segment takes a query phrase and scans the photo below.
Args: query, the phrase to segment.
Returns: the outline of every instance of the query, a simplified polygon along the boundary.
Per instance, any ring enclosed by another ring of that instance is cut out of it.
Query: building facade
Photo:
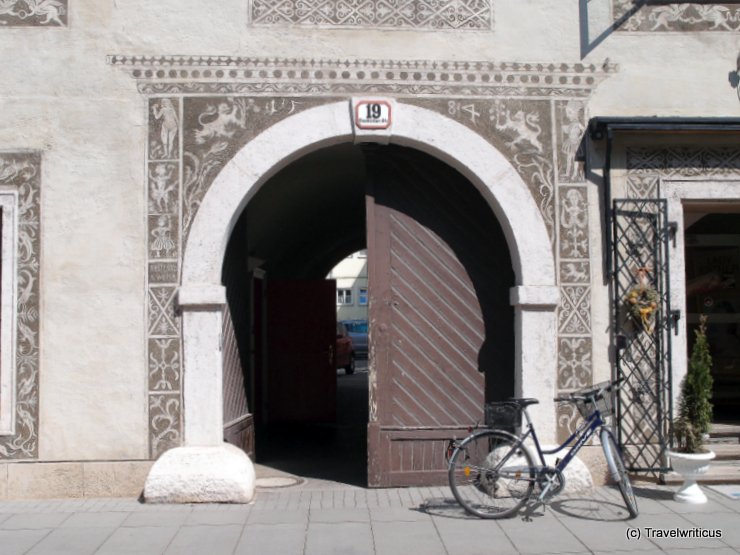
[[[337,320],[366,320],[369,301],[369,292],[367,276],[367,251],[363,250],[350,255],[338,263],[330,272],[326,278],[336,280],[337,295],[336,299],[337,309]]]
[[[323,329],[324,277],[347,254],[367,248],[370,349],[368,424],[368,483],[373,486],[430,483],[443,479],[445,440],[481,418],[484,402],[514,395],[538,397],[537,425],[548,442],[564,437],[578,420],[573,408],[552,403],[553,396],[622,375],[628,384],[619,406],[620,435],[634,469],[660,471],[676,387],[685,371],[687,340],[700,312],[718,312],[723,334],[735,335],[736,215],[740,210],[740,74],[740,6],[734,3],[676,3],[617,0],[566,2],[477,0],[392,2],[253,0],[118,3],[10,0],[0,8],[1,79],[0,180],[2,235],[0,386],[0,496],[138,494],[149,475],[152,499],[191,499],[172,476],[189,467],[193,484],[212,483],[212,499],[243,500],[251,496],[249,473],[259,425],[312,415],[281,410],[308,391],[323,370],[317,367],[301,394],[289,387],[292,360],[308,361],[324,339],[307,332]],[[638,286],[657,295],[642,319],[630,317],[629,294]],[[732,389],[738,378],[731,346],[718,377]],[[287,326],[306,343],[295,353],[276,339]],[[291,302],[310,299],[299,314]]]

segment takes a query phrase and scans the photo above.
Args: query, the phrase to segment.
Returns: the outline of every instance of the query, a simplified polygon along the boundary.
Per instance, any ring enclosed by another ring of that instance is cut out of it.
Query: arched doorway
[[[514,312],[508,298],[515,279],[505,237],[487,202],[465,177],[443,162],[418,150],[397,146],[346,144],[316,150],[289,165],[265,183],[248,203],[235,228],[226,251],[224,269],[227,303],[241,347],[245,389],[256,430],[256,445],[235,443],[256,454],[256,461],[307,475],[374,485],[442,482],[445,475],[444,451],[449,437],[464,435],[469,425],[482,421],[484,400],[499,400],[514,396]],[[369,275],[370,362],[368,375],[372,402],[369,419],[367,391],[363,397],[332,365],[335,318],[334,284],[324,279],[330,267],[347,254],[366,246]],[[231,379],[231,356],[224,356],[224,421],[235,421],[231,402],[240,393],[238,379]],[[371,429],[369,451],[364,446],[368,423]],[[364,403],[364,413],[347,403]]]
[[[234,402],[240,391],[239,374],[243,373],[244,408],[249,411],[254,430],[229,438],[231,442],[248,451],[258,463],[274,469],[300,475],[366,485],[367,370],[346,380],[337,333],[336,293],[334,281],[325,278],[335,264],[350,254],[366,247],[365,199],[367,177],[362,149],[347,143],[314,151],[288,165],[262,185],[244,209],[232,233],[224,258],[224,280],[228,310],[234,323],[241,364],[235,369],[224,356],[224,422],[236,422],[240,415]]]
[[[203,200],[192,226],[185,250],[179,301],[183,314],[183,331],[185,378],[184,387],[184,446],[168,457],[175,462],[192,446],[211,453],[215,468],[218,460],[228,457],[221,448],[223,419],[220,332],[225,295],[220,278],[226,244],[245,206],[270,177],[304,154],[335,144],[357,141],[410,146],[446,162],[468,179],[491,208],[501,226],[510,253],[515,282],[509,293],[509,302],[514,308],[514,390],[515,394],[540,397],[543,405],[537,424],[545,440],[553,438],[555,429],[552,404],[557,356],[555,311],[559,295],[555,280],[555,263],[547,229],[527,187],[507,160],[483,138],[464,126],[429,110],[398,103],[393,128],[377,132],[369,131],[356,134],[346,101],[307,110],[273,126],[245,146],[220,173]]]

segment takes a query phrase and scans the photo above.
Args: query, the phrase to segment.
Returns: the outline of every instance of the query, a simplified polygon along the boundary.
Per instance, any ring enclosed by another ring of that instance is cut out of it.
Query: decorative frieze
[[[657,198],[660,178],[686,177],[715,178],[737,178],[740,174],[740,149],[731,147],[712,147],[700,148],[688,146],[679,146],[666,148],[633,147],[627,149],[627,165],[626,194],[628,198]]]
[[[558,372],[557,387],[560,394],[589,386],[593,381],[591,255],[589,220],[590,209],[583,165],[582,143],[588,117],[586,103],[583,99],[555,100],[552,107],[554,153],[556,157],[557,203],[557,252],[560,290],[561,294],[558,312]],[[562,442],[574,431],[581,417],[572,405],[562,404],[557,409],[557,429],[558,437]]]
[[[17,236],[17,246],[15,251],[16,287],[14,294],[16,307],[15,336],[15,431],[14,435],[0,437],[0,459],[32,459],[38,457],[39,395],[39,337],[40,319],[39,300],[40,260],[40,224],[41,154],[34,152],[0,153],[0,185],[18,193],[17,216],[18,225]],[[11,261],[3,261],[8,267],[12,267]]]
[[[147,213],[147,253],[147,325],[148,335],[147,348],[150,434],[150,456],[156,458],[167,449],[181,444],[181,431],[182,379],[180,363],[182,359],[181,319],[176,310],[176,295],[179,282],[181,258],[181,192],[182,99],[167,97],[150,99],[148,116]]]
[[[466,62],[446,61],[334,60],[266,59],[234,57],[176,56],[145,57],[139,56],[108,56],[109,63],[123,68],[139,81],[140,93],[155,95],[190,95],[299,96],[316,97],[373,93],[405,98],[432,96],[492,99],[498,97],[538,97],[585,98],[606,77],[618,69],[613,63],[600,66],[583,64]]]
[[[67,12],[68,0],[0,0],[0,28],[18,26],[29,27],[33,26],[40,27],[65,27],[67,23]]]
[[[646,147],[638,148],[634,147],[627,150],[627,160],[628,174],[630,178],[653,179],[659,176],[663,177],[682,176],[689,177],[696,176],[716,178],[723,177],[735,177],[740,169],[740,149],[729,147],[700,148],[689,146],[678,146],[658,149]]]
[[[252,25],[281,25],[318,26],[356,28],[404,29],[457,30],[490,30],[492,26],[492,11],[491,0],[319,0],[308,2],[301,0],[251,0],[250,16]]]
[[[645,4],[644,0],[614,0],[613,7],[613,14],[618,30],[623,31],[665,32],[686,31],[713,31],[736,32],[740,30],[740,7],[735,3],[676,3],[655,5]]]

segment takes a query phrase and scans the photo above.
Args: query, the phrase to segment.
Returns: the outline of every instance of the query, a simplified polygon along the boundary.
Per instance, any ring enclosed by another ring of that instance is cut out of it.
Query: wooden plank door
[[[369,450],[368,485],[379,486],[445,483],[445,448],[451,436],[464,437],[470,425],[482,420],[485,398],[504,398],[513,394],[513,315],[508,303],[508,289],[513,283],[511,265],[500,228],[487,205],[469,182],[440,162],[403,148],[379,153],[367,159],[373,179],[367,201],[371,340]],[[487,396],[484,370],[486,366],[497,367],[488,373],[492,379]]]
[[[336,319],[335,280],[297,281],[280,281],[268,280],[267,317],[267,371],[265,376],[267,392],[267,423],[334,421],[336,417],[336,371],[334,357],[336,337]]]

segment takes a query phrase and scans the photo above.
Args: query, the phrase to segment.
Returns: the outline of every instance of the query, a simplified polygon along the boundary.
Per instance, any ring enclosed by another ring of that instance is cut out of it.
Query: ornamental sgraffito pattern
[[[149,254],[148,259],[150,431],[151,457],[181,442],[182,388],[182,341],[180,323],[174,304],[180,277],[183,246],[203,197],[224,165],[260,131],[304,109],[362,94],[387,95],[406,103],[428,108],[470,127],[496,147],[511,163],[527,184],[550,233],[562,293],[559,314],[558,390],[566,391],[589,385],[592,379],[591,276],[587,194],[580,145],[587,122],[586,100],[594,87],[617,68],[610,65],[600,68],[578,64],[516,64],[482,62],[278,60],[225,57],[174,57],[146,58],[111,56],[108,61],[127,70],[139,83],[139,91],[150,96],[147,184]],[[558,413],[559,433],[566,434],[576,421]]]
[[[150,457],[155,458],[168,449],[180,445],[182,440],[182,342],[181,319],[176,310],[176,296],[180,278],[183,245],[202,198],[221,169],[242,147],[258,133],[279,120],[317,103],[307,98],[181,97],[151,98],[149,106],[148,162],[147,177],[148,241],[147,303],[148,327],[147,356],[148,364]]]
[[[0,28],[16,26],[63,27],[67,25],[67,10],[68,0],[0,0]]]
[[[284,24],[305,26],[356,27],[391,29],[419,29],[490,30],[492,26],[492,9],[490,0],[322,0],[308,2],[301,0],[251,0],[250,16],[252,25],[267,25]]]
[[[17,216],[18,230],[16,253],[16,290],[15,294],[17,310],[16,318],[15,371],[16,392],[15,397],[15,435],[0,437],[0,459],[33,459],[38,457],[39,395],[39,337],[40,217],[41,157],[40,153],[20,152],[16,153],[0,153],[0,185],[14,189],[18,192]]]
[[[183,154],[183,213],[182,234],[186,237],[201,201],[215,177],[223,167],[237,152],[260,132],[282,119],[306,109],[326,102],[330,99],[242,97],[195,97],[185,99],[185,146]]]
[[[557,189],[557,259],[561,297],[558,312],[558,374],[557,387],[559,392],[567,392],[585,387],[593,383],[592,341],[592,318],[591,255],[588,194],[583,167],[582,141],[587,119],[586,102],[579,99],[554,101],[552,109],[553,118],[556,122],[554,135],[555,151],[557,155],[556,167]],[[562,442],[574,431],[580,417],[572,405],[560,404],[557,409],[557,425],[558,437]]]
[[[644,5],[643,0],[615,0],[613,7],[614,21],[619,22],[618,31],[629,31],[667,32],[676,31],[716,31],[735,32],[740,30],[740,6],[733,4],[713,3],[709,4],[695,3],[675,3],[664,5]]]
[[[550,233],[550,237],[554,242],[555,234],[555,166],[552,141],[552,122],[550,101],[545,100],[513,99],[476,100],[463,98],[446,100],[420,100],[408,99],[409,103],[437,111],[461,122],[483,136],[501,152],[506,156],[528,185]]]
[[[639,148],[628,148],[627,153],[627,167],[626,194],[628,198],[657,198],[660,178],[740,178],[740,149],[736,147],[713,147],[699,148],[688,146],[679,146],[670,148],[654,149],[645,147]]]
[[[148,340],[147,344],[150,438],[150,453],[153,459],[166,450],[181,444],[181,425],[182,387],[180,362],[181,358],[181,321],[175,310],[175,300],[179,278],[180,252],[180,235],[179,231],[181,187],[181,103],[179,99],[162,98],[151,101],[149,107],[149,121],[147,179],[148,219],[147,318]]]

